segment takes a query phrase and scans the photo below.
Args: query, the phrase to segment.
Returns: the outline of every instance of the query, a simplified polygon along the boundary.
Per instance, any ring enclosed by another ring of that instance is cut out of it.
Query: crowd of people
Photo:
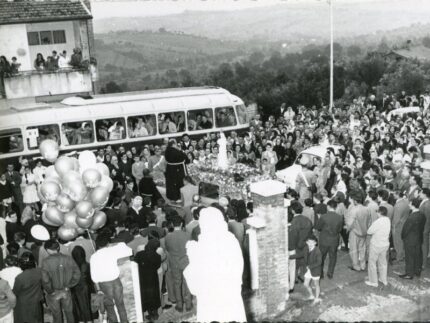
[[[277,115],[256,115],[251,119],[249,131],[242,133],[231,132],[227,137],[227,152],[229,164],[242,163],[258,168],[275,176],[276,172],[292,165],[303,150],[316,145],[327,147],[324,159],[301,157],[302,171],[294,186],[287,189],[289,226],[290,292],[294,291],[296,277],[303,281],[313,302],[320,302],[319,280],[325,277],[331,279],[335,276],[336,258],[340,248],[349,251],[352,271],[368,270],[367,285],[376,287],[380,283],[387,285],[387,260],[405,261],[404,280],[417,278],[428,264],[430,225],[430,194],[420,165],[426,158],[425,146],[430,144],[429,111],[430,97],[427,92],[418,98],[401,93],[377,99],[373,96],[358,99],[345,107],[293,108],[282,105]],[[62,308],[68,320],[93,321],[97,312],[106,313],[110,321],[118,321],[113,305],[117,307],[121,322],[127,321],[117,259],[128,255],[124,243],[131,248],[133,258],[139,266],[142,309],[149,321],[157,319],[161,309],[166,309],[174,305],[177,311],[191,311],[193,304],[183,273],[188,264],[186,243],[199,237],[199,216],[204,207],[195,182],[186,175],[186,164],[217,160],[219,134],[211,133],[198,139],[183,135],[178,142],[166,139],[160,145],[107,146],[96,151],[97,161],[108,165],[114,185],[105,211],[108,219],[106,226],[90,237],[82,236],[71,242],[58,241],[55,230],[47,226],[53,238],[43,244],[31,237],[31,227],[40,222],[44,209],[39,200],[37,189],[44,179],[46,169],[42,161],[20,158],[20,165],[9,164],[0,179],[1,210],[0,225],[2,273],[7,271],[7,284],[0,280],[0,292],[6,296],[0,299],[0,318],[14,314],[16,322],[24,322],[30,297],[34,316],[43,322],[42,303],[46,303],[57,323]],[[246,220],[253,212],[252,202],[221,197],[212,206],[220,210],[241,248],[245,266],[243,278],[244,287],[249,286],[249,259],[246,235]],[[412,106],[420,108],[402,114],[395,111]],[[160,194],[159,185],[166,185],[166,198]],[[327,254],[329,258],[327,271],[324,266]],[[23,289],[24,282],[33,289]],[[315,285],[315,296],[311,284]]]

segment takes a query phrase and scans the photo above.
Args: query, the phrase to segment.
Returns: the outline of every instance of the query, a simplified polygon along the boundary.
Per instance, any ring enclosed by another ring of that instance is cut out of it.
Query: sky
[[[221,11],[240,10],[250,8],[264,7],[287,3],[294,3],[315,2],[320,0],[137,0],[133,1],[123,0],[92,0],[92,12],[95,19],[100,19],[112,17],[149,16],[156,16],[174,14],[180,13],[186,10],[217,11]],[[344,2],[370,2],[374,0],[333,0]]]

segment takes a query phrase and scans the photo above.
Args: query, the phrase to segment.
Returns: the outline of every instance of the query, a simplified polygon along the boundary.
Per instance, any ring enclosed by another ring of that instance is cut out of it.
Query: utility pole
[[[333,67],[334,61],[333,55],[334,57],[333,48],[333,12],[332,1],[334,0],[328,0],[330,13],[330,103],[329,107],[330,111],[332,110],[333,106],[333,91],[334,85],[333,81],[334,77],[334,71]]]

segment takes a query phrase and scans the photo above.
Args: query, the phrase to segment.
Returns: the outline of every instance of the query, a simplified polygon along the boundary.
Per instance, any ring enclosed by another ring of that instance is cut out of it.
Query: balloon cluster
[[[107,218],[105,213],[100,210],[105,207],[109,198],[109,194],[113,187],[113,182],[109,176],[109,168],[103,163],[97,163],[95,155],[90,151],[85,151],[81,152],[78,159],[71,157],[64,156],[58,157],[59,151],[58,144],[54,141],[49,139],[43,141],[40,146],[41,155],[46,159],[55,164],[48,167],[45,174],[45,180],[39,187],[38,193],[41,201],[47,203],[47,207],[42,216],[42,221],[48,225],[58,227],[58,236],[63,240],[68,241],[85,232],[85,230],[97,230],[105,225]]]

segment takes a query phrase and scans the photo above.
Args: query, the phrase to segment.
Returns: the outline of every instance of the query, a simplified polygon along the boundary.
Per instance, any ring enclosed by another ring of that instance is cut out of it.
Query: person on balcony
[[[82,54],[80,49],[79,48],[75,48],[71,57],[70,64],[71,65],[73,69],[78,69],[82,67]]]
[[[34,62],[34,66],[36,70],[41,71],[45,69],[45,66],[46,62],[42,54],[40,53],[38,53],[36,58]]]
[[[70,59],[69,58],[67,55],[67,51],[66,50],[62,50],[64,51],[59,55],[58,62],[58,64],[59,68],[63,69],[72,67],[69,64]]]
[[[11,67],[9,62],[8,61],[5,56],[0,56],[0,98],[6,97],[5,91],[4,80],[5,77],[9,77],[10,75],[10,71]]]
[[[19,72],[19,68],[20,70],[21,63],[18,62],[16,57],[12,57],[11,70],[11,74],[18,74]]]
[[[59,67],[59,60],[60,56],[58,54],[57,56],[57,51],[53,50],[55,51],[52,51],[52,60],[54,64],[54,65],[56,68],[57,70]]]

